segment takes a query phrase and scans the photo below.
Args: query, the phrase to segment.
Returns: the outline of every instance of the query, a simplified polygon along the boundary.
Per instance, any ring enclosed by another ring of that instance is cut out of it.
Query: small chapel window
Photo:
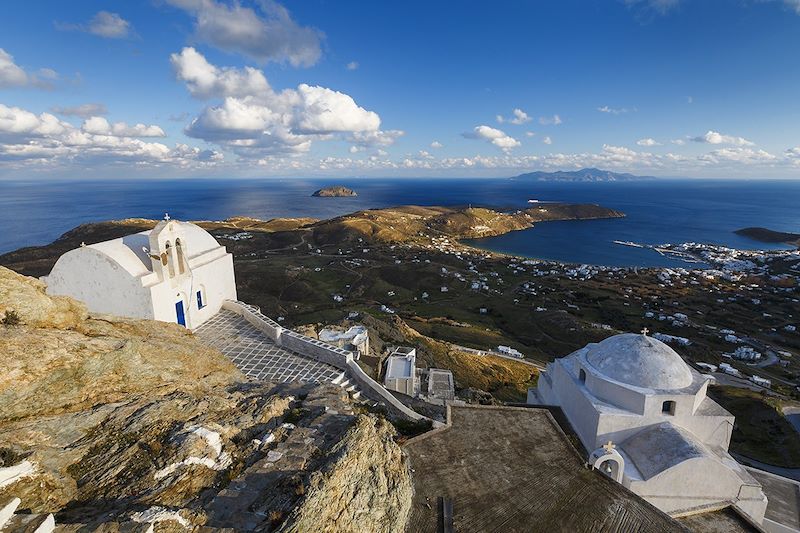
[[[676,402],[674,401],[664,401],[662,405],[662,414],[669,415],[674,415],[675,413]]]
[[[580,369],[579,374],[579,378],[581,383],[585,383],[586,381],[586,373],[584,369]]]
[[[203,289],[196,291],[196,295],[197,305],[198,309],[202,309],[206,305],[203,297]]]

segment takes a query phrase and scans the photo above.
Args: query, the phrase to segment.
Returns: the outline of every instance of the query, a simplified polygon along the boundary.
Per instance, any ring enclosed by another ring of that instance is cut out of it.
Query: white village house
[[[646,330],[641,334],[620,334],[587,346],[549,364],[538,380],[537,388],[530,391],[528,402],[560,406],[589,454],[589,463],[663,511],[674,515],[733,504],[757,522],[762,522],[768,501],[758,481],[727,452],[735,417],[705,395],[711,379],[689,367],[674,350],[662,342],[646,335]]]
[[[69,296],[84,302],[92,312],[177,323],[193,330],[218,312],[226,299],[236,300],[236,289],[232,255],[207,232],[195,224],[173,220],[167,215],[153,229],[96,244],[85,245],[61,255],[48,276],[42,278],[47,285],[47,294]]]

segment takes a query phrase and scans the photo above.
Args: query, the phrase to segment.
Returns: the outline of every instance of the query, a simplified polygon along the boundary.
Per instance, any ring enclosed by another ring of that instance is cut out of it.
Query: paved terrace
[[[218,349],[229,358],[247,376],[254,379],[279,382],[288,382],[295,381],[321,383],[330,382],[338,384],[345,379],[343,371],[334,367],[277,346],[270,338],[233,311],[222,309],[219,313],[199,327],[195,333],[201,340],[210,346]]]
[[[577,454],[545,409],[527,408],[451,407],[451,427],[412,439],[404,447],[409,454],[414,488],[411,516],[406,530],[411,533],[446,531],[441,522],[452,517],[452,531],[463,532],[626,532],[664,532],[687,531],[683,526],[618,484],[596,472],[585,469]]]

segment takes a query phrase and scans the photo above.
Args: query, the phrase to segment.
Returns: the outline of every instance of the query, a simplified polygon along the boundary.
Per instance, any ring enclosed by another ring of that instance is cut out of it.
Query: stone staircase
[[[347,374],[343,372],[340,376],[333,380],[332,383],[340,387],[345,390],[352,399],[357,400],[362,397],[362,393],[359,387],[351,379],[347,378]]]

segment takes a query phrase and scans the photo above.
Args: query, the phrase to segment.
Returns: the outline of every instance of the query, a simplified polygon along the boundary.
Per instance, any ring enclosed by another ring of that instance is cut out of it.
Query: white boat
[[[612,242],[615,244],[627,246],[640,248],[644,248],[644,246],[640,244],[629,241],[622,241],[616,240]]]

